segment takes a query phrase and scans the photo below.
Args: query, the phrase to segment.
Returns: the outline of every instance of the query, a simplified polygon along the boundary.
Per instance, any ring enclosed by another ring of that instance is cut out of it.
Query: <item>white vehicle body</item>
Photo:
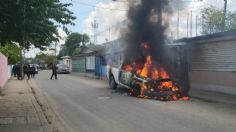
[[[107,77],[109,80],[111,76],[112,77],[113,76],[116,83],[119,84],[119,78],[120,68],[114,67],[108,65],[107,68]]]
[[[130,84],[126,82],[128,82],[132,79],[131,77],[131,73],[123,70],[121,69],[122,65],[118,67],[108,66],[107,67],[107,77],[109,80],[109,85],[111,89],[115,89],[118,87],[116,86],[121,86],[129,89],[131,88]],[[122,76],[125,74],[126,77]]]

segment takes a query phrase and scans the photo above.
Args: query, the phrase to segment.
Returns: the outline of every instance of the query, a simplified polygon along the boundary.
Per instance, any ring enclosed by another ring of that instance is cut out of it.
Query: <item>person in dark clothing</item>
[[[34,65],[32,67],[32,77],[34,78],[36,73],[36,69]]]
[[[27,76],[29,81],[30,77],[29,73],[30,71],[30,67],[26,65],[24,65],[23,68],[24,73],[23,78],[24,80],[25,76],[26,74]]]
[[[20,80],[21,76],[21,69],[19,64],[17,64],[15,68],[16,74],[17,75],[17,79]]]
[[[15,78],[17,74],[16,71],[16,65],[14,65],[12,69],[12,72],[14,76]]]
[[[33,77],[33,66],[30,66],[29,69],[29,74],[32,79]]]
[[[58,66],[54,65],[52,67],[52,74],[50,79],[52,80],[52,79],[54,75],[56,80],[57,78],[57,67]]]

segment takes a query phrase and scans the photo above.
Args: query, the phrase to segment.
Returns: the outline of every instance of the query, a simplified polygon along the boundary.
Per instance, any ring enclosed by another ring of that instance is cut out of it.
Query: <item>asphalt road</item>
[[[49,78],[51,73],[48,71],[42,71],[35,78],[36,83],[50,98],[56,110],[71,129],[77,132],[236,132],[236,107],[234,106],[224,104],[196,99],[192,99],[189,101],[185,101],[163,102],[155,100],[140,99],[132,97],[129,97],[124,94],[110,90],[106,82],[97,80],[63,74],[58,75],[58,80],[50,80]]]

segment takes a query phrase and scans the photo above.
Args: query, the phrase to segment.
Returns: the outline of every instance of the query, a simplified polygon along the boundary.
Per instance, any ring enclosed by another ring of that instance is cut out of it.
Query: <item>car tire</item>
[[[139,85],[133,85],[135,86],[131,87],[131,96],[132,96],[136,97],[140,95],[141,89]]]
[[[109,79],[109,88],[112,89],[116,89],[117,87],[117,85],[113,76],[112,75]]]

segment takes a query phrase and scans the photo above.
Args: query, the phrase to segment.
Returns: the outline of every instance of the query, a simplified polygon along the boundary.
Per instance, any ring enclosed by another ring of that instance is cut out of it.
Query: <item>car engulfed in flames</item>
[[[124,64],[122,67],[121,79],[122,78],[124,79],[120,81],[122,82],[130,87],[131,91],[130,90],[130,95],[137,97],[154,99],[166,101],[183,100],[188,100],[189,98],[185,95],[183,95],[181,91],[181,87],[176,80],[172,79],[169,74],[162,65],[159,64],[155,61],[153,61],[152,56],[148,55],[145,58],[145,62],[143,63],[139,61],[135,61],[130,64]],[[148,51],[150,47],[147,43],[143,43],[142,42],[141,47]]]

